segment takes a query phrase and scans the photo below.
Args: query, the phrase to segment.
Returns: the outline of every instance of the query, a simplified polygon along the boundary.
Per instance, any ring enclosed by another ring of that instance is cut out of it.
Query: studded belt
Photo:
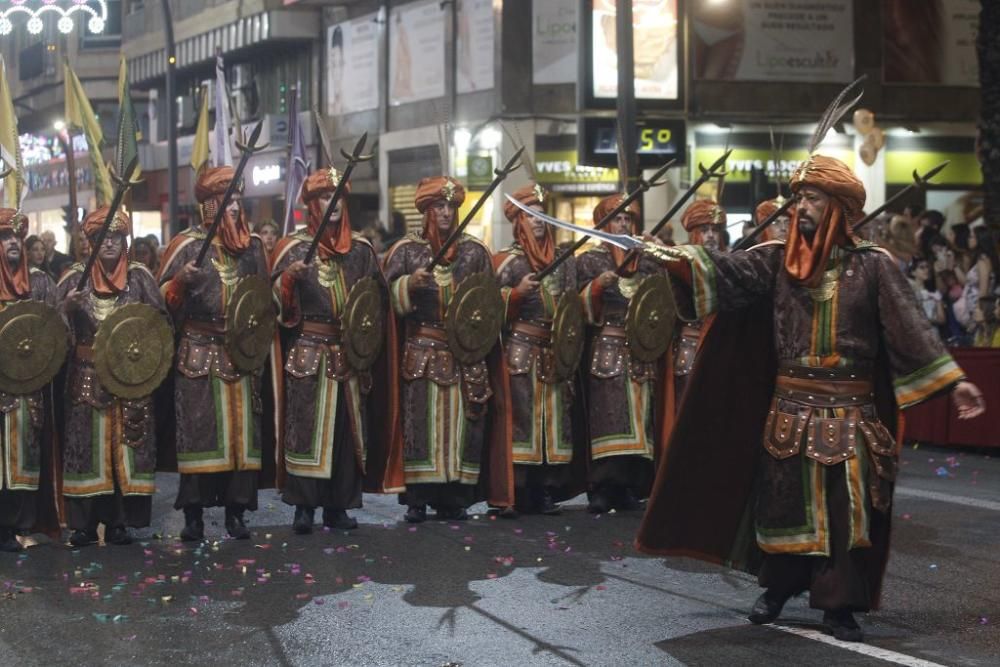
[[[323,338],[339,339],[341,335],[341,326],[339,322],[328,322],[320,321],[306,320],[302,322],[301,333],[306,335]]]
[[[421,323],[413,332],[412,336],[427,338],[436,341],[446,343],[448,342],[447,332],[441,327],[435,326],[424,323]]]
[[[625,328],[620,326],[610,325],[605,324],[601,328],[598,335],[619,338],[626,338],[627,336]]]
[[[511,332],[513,337],[520,338],[529,343],[542,346],[547,346],[551,344],[551,323],[530,322],[525,320],[517,320],[511,326]]]
[[[225,336],[225,320],[219,320],[209,321],[205,320],[186,320],[183,326],[183,333],[217,337]]]

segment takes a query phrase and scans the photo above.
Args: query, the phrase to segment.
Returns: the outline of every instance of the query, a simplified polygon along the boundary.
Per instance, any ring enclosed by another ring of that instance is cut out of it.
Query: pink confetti
[[[597,591],[602,591],[606,590],[606,586],[602,585],[598,585],[595,587]]]

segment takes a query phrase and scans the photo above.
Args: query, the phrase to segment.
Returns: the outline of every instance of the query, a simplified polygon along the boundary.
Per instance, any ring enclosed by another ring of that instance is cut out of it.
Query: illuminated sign
[[[657,168],[670,159],[675,159],[679,165],[686,162],[686,123],[681,120],[650,119],[638,121],[636,130],[638,139],[637,151],[640,168]],[[582,163],[589,165],[611,167],[617,166],[617,131],[615,119],[604,117],[598,118],[584,118],[581,122],[582,129],[579,135],[581,143],[578,148]]]
[[[274,163],[273,164],[257,165],[253,167],[251,180],[255,186],[266,185],[280,180],[281,176],[281,168],[280,164]]]

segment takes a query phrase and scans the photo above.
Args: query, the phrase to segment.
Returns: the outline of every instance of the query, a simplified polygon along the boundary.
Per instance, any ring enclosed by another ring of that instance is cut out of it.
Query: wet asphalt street
[[[359,529],[294,536],[289,529],[292,513],[271,491],[261,492],[261,509],[250,518],[253,538],[246,543],[224,539],[221,509],[206,514],[208,542],[186,546],[176,541],[183,517],[171,509],[177,475],[159,475],[153,525],[130,547],[96,546],[76,551],[60,544],[40,544],[17,556],[0,554],[0,665],[574,665],[998,665],[1000,654],[1000,461],[980,453],[907,448],[896,498],[894,541],[882,610],[860,619],[870,642],[862,646],[841,644],[821,632],[820,615],[799,598],[791,603],[777,626],[754,627],[743,618],[759,592],[752,578],[695,561],[652,558],[637,554],[631,545],[639,520],[638,514],[587,515],[582,497],[567,505],[562,516],[503,521],[478,514],[466,523],[434,522],[408,527],[394,497],[366,496]]]

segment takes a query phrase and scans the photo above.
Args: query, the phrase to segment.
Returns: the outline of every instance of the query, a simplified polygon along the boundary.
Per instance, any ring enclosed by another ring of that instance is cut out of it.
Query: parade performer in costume
[[[83,289],[75,289],[85,266],[75,263],[65,272],[58,285],[58,299],[70,328],[73,347],[69,357],[64,394],[64,419],[59,429],[62,437],[63,487],[71,544],[80,548],[97,540],[97,524],[105,524],[105,542],[120,545],[132,543],[128,528],[140,528],[150,525],[157,458],[156,430],[152,395],[130,400],[117,397],[102,386],[95,367],[94,340],[101,323],[118,308],[127,304],[142,303],[169,317],[155,278],[145,265],[128,262],[128,239],[131,233],[129,216],[123,211],[116,212],[103,243],[97,247],[97,238],[109,213],[109,207],[100,207],[85,218],[82,229],[98,257]]]
[[[345,510],[360,507],[366,472],[384,475],[373,479],[370,490],[384,492],[403,490],[401,450],[387,461],[386,418],[372,418],[387,407],[386,397],[391,373],[396,373],[395,347],[382,347],[381,361],[362,371],[352,367],[344,348],[342,315],[353,286],[365,278],[375,279],[382,295],[383,315],[391,322],[388,291],[371,244],[358,234],[352,234],[345,191],[319,241],[317,255],[308,265],[304,261],[341,177],[334,168],[313,172],[304,183],[301,197],[308,210],[308,227],[278,241],[273,257],[275,289],[281,304],[280,324],[288,330],[284,346],[284,426],[282,436],[283,461],[287,475],[282,488],[282,500],[296,508],[293,529],[300,534],[312,533],[315,507],[324,507],[323,526],[349,530],[358,524]]]
[[[896,411],[949,391],[962,418],[974,417],[985,409],[979,390],[968,382],[919,308],[909,284],[886,251],[855,236],[851,226],[862,218],[864,186],[843,162],[815,154],[796,171],[791,184],[798,201],[787,242],[771,242],[727,256],[698,246],[650,247],[650,252],[663,258],[699,318],[717,313],[657,476],[655,487],[637,541],[646,552],[693,556],[755,571],[766,590],[749,615],[754,624],[774,621],[788,598],[808,589],[812,607],[824,610],[824,621],[837,639],[860,641],[863,635],[852,614],[877,607],[888,553],[892,495],[897,468]]]
[[[177,460],[181,477],[175,508],[184,510],[185,526],[180,537],[185,540],[200,540],[204,537],[203,507],[225,506],[225,525],[230,537],[249,539],[243,511],[257,509],[257,492],[263,460],[273,458],[273,443],[262,435],[262,371],[240,372],[234,365],[224,344],[226,306],[242,277],[255,275],[268,280],[268,261],[261,239],[251,234],[243,215],[239,194],[235,195],[226,210],[207,257],[211,260],[199,269],[194,261],[234,174],[232,166],[205,167],[198,176],[194,193],[200,205],[203,226],[189,228],[174,238],[166,249],[158,278],[180,337],[173,375]]]
[[[790,215],[786,214],[779,217],[761,233],[760,242],[765,242],[777,240],[784,241],[787,237],[788,232],[791,219]],[[785,203],[785,199],[779,196],[773,199],[765,200],[759,203],[755,210],[754,216],[755,220],[755,224],[760,224],[768,218]]]

